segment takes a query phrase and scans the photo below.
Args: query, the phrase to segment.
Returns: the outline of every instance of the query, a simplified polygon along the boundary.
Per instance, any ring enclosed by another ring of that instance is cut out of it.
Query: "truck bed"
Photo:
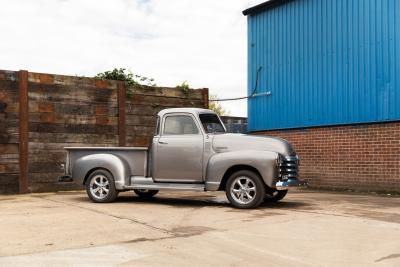
[[[100,154],[112,154],[118,157],[123,160],[129,165],[131,172],[131,176],[147,176],[147,167],[148,147],[64,147],[68,152],[68,161],[71,165],[67,166],[67,171],[73,168],[72,164],[78,159],[89,155]]]

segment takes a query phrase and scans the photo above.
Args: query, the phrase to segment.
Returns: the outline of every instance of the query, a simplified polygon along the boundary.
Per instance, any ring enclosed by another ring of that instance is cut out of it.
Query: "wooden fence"
[[[124,82],[99,80],[91,78],[27,72],[28,71],[6,71],[0,70],[0,193],[21,193],[77,189],[75,186],[59,185],[56,178],[62,174],[60,166],[65,160],[64,146],[147,146],[153,134],[155,125],[155,116],[161,109],[173,107],[208,107],[208,89],[191,90],[186,94],[181,90],[173,88],[153,87],[132,88],[133,94],[128,97],[126,93],[126,89]]]

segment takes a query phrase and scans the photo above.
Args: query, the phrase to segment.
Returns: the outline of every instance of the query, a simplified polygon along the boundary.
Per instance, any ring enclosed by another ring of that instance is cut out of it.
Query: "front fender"
[[[263,180],[268,187],[273,187],[273,183],[278,174],[277,161],[278,153],[267,151],[244,150],[240,151],[234,151],[215,154],[209,159],[206,178],[206,189],[211,191],[218,190],[220,184],[227,170],[232,167],[239,165],[245,165],[250,166],[258,170],[261,175]]]
[[[72,176],[74,180],[81,184],[85,183],[84,179],[88,173],[90,171],[97,168],[101,168],[106,169],[111,172],[114,178],[115,182],[116,189],[119,190],[123,189],[123,186],[129,184],[129,179],[130,169],[128,164],[122,159],[115,155],[111,154],[99,153],[100,154],[95,154],[84,156],[76,160],[72,170]]]

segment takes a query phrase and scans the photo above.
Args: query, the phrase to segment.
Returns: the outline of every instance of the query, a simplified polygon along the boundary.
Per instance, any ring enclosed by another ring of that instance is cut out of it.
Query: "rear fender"
[[[72,170],[72,178],[80,184],[85,184],[85,178],[89,172],[95,169],[105,169],[109,171],[113,176],[115,181],[115,185],[117,190],[122,190],[124,185],[129,185],[130,173],[131,173],[129,165],[122,159],[115,155],[111,154],[99,153],[100,154],[95,154],[84,156],[76,160]]]

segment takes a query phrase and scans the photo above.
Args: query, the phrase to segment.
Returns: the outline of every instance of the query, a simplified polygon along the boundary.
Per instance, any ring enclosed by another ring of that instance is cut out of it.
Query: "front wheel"
[[[146,198],[150,198],[157,194],[160,191],[156,190],[142,189],[134,189],[134,191],[139,197]]]
[[[111,202],[115,200],[118,194],[115,187],[115,183],[112,174],[105,170],[96,170],[91,173],[86,183],[86,190],[89,197],[93,202],[100,203],[104,203]]]
[[[265,188],[264,184],[259,175],[251,171],[246,170],[242,170],[234,173],[229,178],[226,185],[226,194],[228,199],[232,205],[236,208],[247,209],[254,208],[260,205],[264,199],[265,193]]]

